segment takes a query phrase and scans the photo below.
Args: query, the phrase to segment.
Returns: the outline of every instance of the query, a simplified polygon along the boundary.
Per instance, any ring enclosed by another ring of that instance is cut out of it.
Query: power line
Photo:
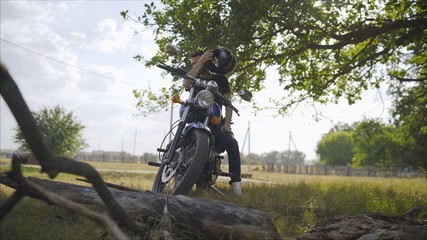
[[[115,80],[115,79],[89,70],[83,68],[78,66],[74,65],[68,63],[54,58],[41,53],[28,48],[22,46],[17,44],[1,38],[0,40],[10,44],[17,47],[33,53],[41,56],[53,61],[75,68],[88,73],[96,75],[100,77],[106,78],[111,80]]]
[[[69,66],[87,73],[95,75],[99,77],[104,78],[111,80],[116,81],[116,79],[111,77],[94,72],[83,68],[79,66],[70,64],[66,62],[62,61],[46,55],[37,51],[24,47],[20,45],[4,39],[2,38],[0,38],[0,40],[7,43],[11,45],[22,49],[38,55],[48,59],[64,65]],[[121,82],[130,85],[134,86],[138,86],[138,85],[131,83],[123,81],[119,81]]]

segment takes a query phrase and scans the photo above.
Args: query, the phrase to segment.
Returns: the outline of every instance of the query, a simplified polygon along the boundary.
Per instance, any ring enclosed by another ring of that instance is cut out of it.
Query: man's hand
[[[203,64],[213,59],[213,50],[209,50],[207,51],[206,51],[202,54],[198,60],[198,62],[201,62]]]
[[[191,58],[191,62],[193,66],[191,70],[187,73],[188,75],[196,78],[203,69],[206,62],[213,59],[213,50],[207,50],[209,51],[205,51],[201,56],[198,56]],[[183,85],[184,87],[187,85]]]
[[[191,81],[186,79],[185,80],[184,78],[183,83],[182,85],[185,90],[189,90],[191,87]]]
[[[230,123],[223,123],[225,124],[221,127],[221,131],[224,132],[231,132],[231,127]]]

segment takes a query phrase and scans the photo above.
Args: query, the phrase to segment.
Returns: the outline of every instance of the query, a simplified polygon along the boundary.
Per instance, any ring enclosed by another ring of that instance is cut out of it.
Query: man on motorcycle
[[[212,128],[212,132],[215,136],[216,141],[227,151],[229,162],[229,171],[231,175],[230,185],[234,194],[238,195],[242,195],[241,186],[241,165],[240,154],[238,144],[231,130],[232,112],[233,112],[231,108],[227,106],[225,112],[225,116],[221,124]],[[206,51],[197,51],[190,55],[193,67],[187,74],[194,77],[197,77],[204,80],[212,80],[218,83],[220,93],[229,100],[231,100],[231,94],[230,85],[228,79],[223,75],[212,72],[207,68],[207,63],[212,61],[214,57],[214,50],[210,50]],[[184,79],[183,84],[184,89],[189,89],[191,85],[190,81]]]

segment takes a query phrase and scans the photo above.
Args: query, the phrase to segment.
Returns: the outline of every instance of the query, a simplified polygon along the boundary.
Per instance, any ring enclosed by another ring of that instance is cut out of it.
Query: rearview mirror
[[[250,102],[252,98],[253,94],[252,96],[252,93],[246,90],[241,90],[238,95],[244,100]]]
[[[181,52],[181,51],[177,46],[172,44],[167,44],[169,45],[166,45],[165,49],[166,53],[170,56],[178,56]]]

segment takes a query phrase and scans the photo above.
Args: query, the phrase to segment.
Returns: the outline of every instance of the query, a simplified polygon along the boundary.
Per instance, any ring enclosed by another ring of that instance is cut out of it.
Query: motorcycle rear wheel
[[[156,193],[160,193],[170,195],[187,195],[191,190],[193,186],[198,180],[204,168],[209,152],[209,138],[208,133],[200,129],[194,129],[181,139],[177,146],[175,156],[170,165],[162,164],[158,171],[153,184],[152,191]]]

